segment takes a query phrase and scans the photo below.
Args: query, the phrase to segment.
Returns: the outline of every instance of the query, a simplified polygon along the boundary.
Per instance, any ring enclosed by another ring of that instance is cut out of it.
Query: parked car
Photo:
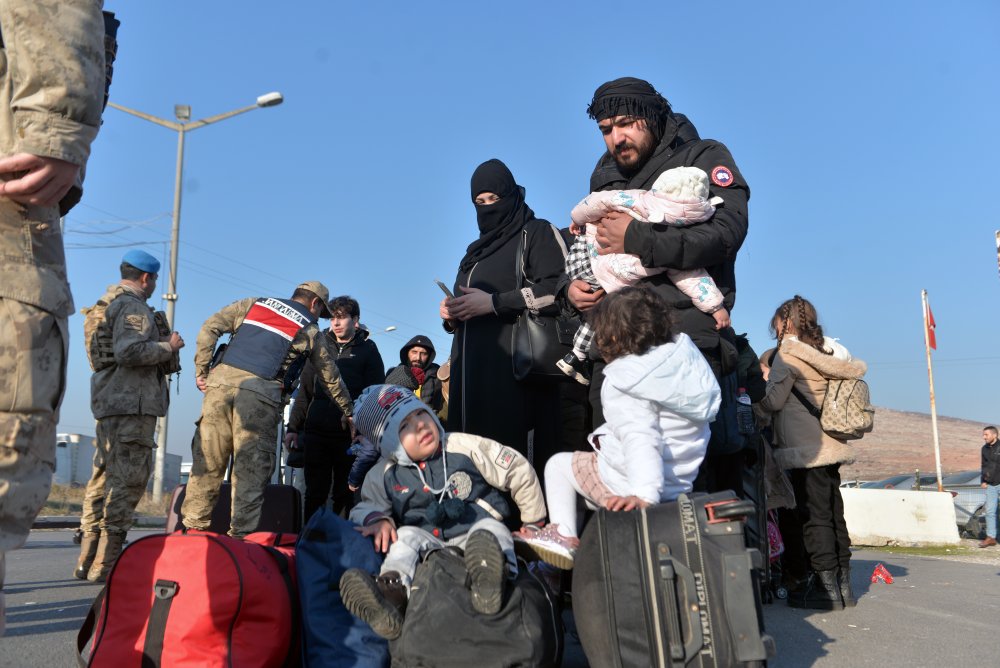
[[[937,478],[935,474],[927,474],[919,476],[919,482],[915,475],[911,474],[901,474],[876,481],[866,482],[860,485],[861,488],[878,489],[916,490],[925,489],[936,489]]]
[[[943,476],[942,482],[946,490],[953,493],[956,513],[956,520],[959,527],[966,527],[977,513],[982,517],[985,500],[985,491],[981,486],[981,473],[978,469]]]

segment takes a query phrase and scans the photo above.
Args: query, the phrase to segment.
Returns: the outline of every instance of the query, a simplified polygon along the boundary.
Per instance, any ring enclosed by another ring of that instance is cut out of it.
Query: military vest
[[[107,293],[100,298],[93,306],[82,308],[81,312],[84,316],[84,338],[89,362],[93,371],[97,372],[114,365],[113,334],[111,324],[107,322],[106,315],[107,308],[112,301],[126,291],[119,285],[110,287]]]
[[[294,301],[275,298],[260,298],[255,302],[234,334],[223,355],[222,363],[251,373],[267,380],[278,379],[293,340],[301,329],[317,321],[304,305]]]

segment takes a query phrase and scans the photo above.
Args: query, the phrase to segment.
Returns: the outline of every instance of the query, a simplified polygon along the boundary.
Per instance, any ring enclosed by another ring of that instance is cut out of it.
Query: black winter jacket
[[[723,294],[725,307],[732,312],[735,300],[736,285],[734,268],[736,256],[748,232],[748,203],[750,191],[727,147],[718,141],[701,139],[692,123],[683,114],[673,114],[673,122],[645,166],[635,175],[628,179],[619,172],[611,155],[605,152],[592,173],[590,186],[592,191],[625,189],[649,190],[659,175],[665,171],[680,166],[697,166],[709,175],[710,197],[720,196],[724,201],[708,221],[683,227],[654,223],[629,224],[624,240],[625,252],[638,256],[644,266],[682,269],[706,268]],[[678,330],[688,334],[700,349],[715,349],[720,343],[713,317],[698,310],[689,298],[673,285],[665,272],[642,280],[642,284],[653,288],[677,309],[675,317]]]
[[[437,377],[437,370],[441,367],[434,363],[436,351],[430,339],[422,335],[417,335],[410,339],[400,350],[400,365],[386,370],[385,383],[399,385],[415,392],[436,413],[442,409],[444,404],[443,387],[441,382]],[[429,352],[428,360],[423,368],[425,375],[423,383],[418,386],[416,379],[411,370],[408,356],[410,349],[418,346],[425,348]]]
[[[315,369],[311,363],[307,363],[301,375],[299,387],[288,422],[288,431],[294,433],[302,432],[323,435],[350,435],[341,425],[342,411],[331,399],[317,377]],[[329,330],[324,333],[328,338],[329,349],[334,355],[339,372],[347,387],[353,402],[367,386],[384,383],[384,363],[375,343],[358,333],[348,343],[338,343],[334,335]]]
[[[981,481],[991,485],[996,485],[1000,484],[1000,439],[992,445],[983,444],[982,453],[982,457],[981,472],[982,476]]]

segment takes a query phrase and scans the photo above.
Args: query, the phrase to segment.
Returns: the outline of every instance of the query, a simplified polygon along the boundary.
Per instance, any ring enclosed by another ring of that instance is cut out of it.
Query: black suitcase
[[[298,533],[302,530],[303,516],[303,504],[300,491],[289,485],[269,484],[265,489],[260,521],[256,530],[280,533]],[[229,531],[231,516],[231,502],[232,488],[230,483],[224,482],[221,486],[219,496],[211,516],[209,531],[224,534]],[[181,508],[186,492],[186,485],[180,485],[174,490],[169,506],[165,531],[169,533],[183,528]]]
[[[521,562],[518,576],[510,587],[499,612],[493,615],[478,614],[472,606],[464,558],[456,548],[442,548],[427,553],[415,572],[401,636],[389,644],[392,668],[556,668],[562,661],[564,632],[558,604],[546,585]]]
[[[769,558],[770,550],[767,527],[768,521],[767,498],[765,476],[766,456],[764,450],[767,446],[761,433],[746,436],[752,447],[748,448],[748,454],[752,453],[747,461],[754,463],[744,465],[742,497],[754,503],[755,510],[746,523],[745,530],[747,545],[758,550],[763,558],[759,581],[761,603],[768,604],[773,602],[771,562]]]
[[[738,500],[730,490],[714,494],[682,495],[675,501],[632,512],[598,511],[583,534],[573,568],[573,610],[581,644],[592,668],[647,666],[656,668],[696,666],[700,667],[763,666],[774,648],[772,639],[764,634],[755,570],[762,565],[759,551],[745,548],[743,522],[756,513],[752,503]]]

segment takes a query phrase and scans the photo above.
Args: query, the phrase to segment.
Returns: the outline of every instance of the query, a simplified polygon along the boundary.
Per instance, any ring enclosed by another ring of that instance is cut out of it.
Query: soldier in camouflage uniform
[[[22,546],[49,492],[55,460],[56,424],[65,384],[68,316],[74,311],[68,284],[59,218],[81,199],[83,170],[100,123],[105,85],[104,26],[100,3],[93,0],[5,0],[0,3],[0,31],[4,43],[0,53],[0,221],[0,636],[4,625],[4,553]]]
[[[304,362],[311,361],[326,390],[343,412],[346,425],[353,411],[349,392],[339,373],[325,336],[315,322],[318,317],[330,318],[329,291],[321,282],[314,281],[300,284],[290,299],[249,298],[234,302],[206,320],[199,333],[195,358],[197,386],[205,393],[199,430],[201,436],[192,443],[192,468],[181,513],[186,528],[207,530],[229,459],[233,456],[231,536],[242,537],[256,530],[259,523],[264,492],[275,465],[278,430],[283,406]],[[220,361],[210,369],[218,338],[227,332],[233,335]]]
[[[167,413],[169,398],[167,374],[178,369],[177,355],[184,342],[180,335],[165,328],[165,318],[158,318],[146,301],[155,292],[160,262],[140,249],[125,253],[120,268],[122,282],[109,288],[99,303],[107,304],[102,318],[107,326],[87,342],[94,372],[91,379],[91,408],[97,423],[97,446],[91,480],[88,484],[81,521],[82,537],[80,554],[74,575],[95,582],[103,581],[120,553],[125,537],[133,522],[134,511],[146,488],[152,469],[156,420]]]

